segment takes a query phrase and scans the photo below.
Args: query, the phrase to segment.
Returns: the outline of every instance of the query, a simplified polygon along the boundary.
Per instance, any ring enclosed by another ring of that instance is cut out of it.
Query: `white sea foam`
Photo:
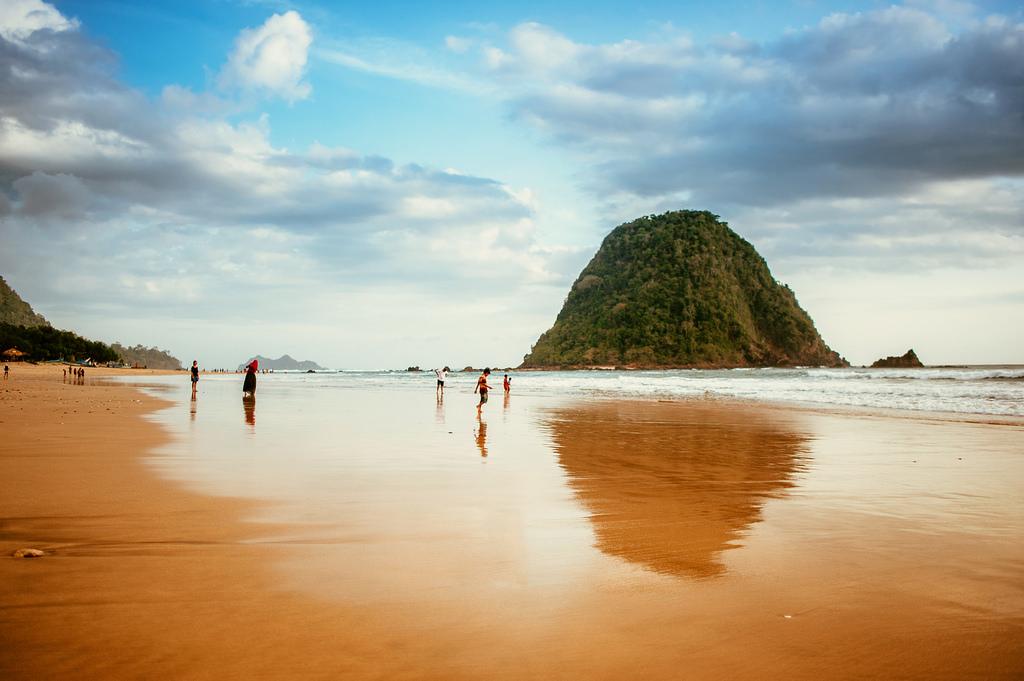
[[[977,366],[915,369],[822,369],[816,368],[774,369],[637,371],[513,372],[516,394],[558,394],[607,397],[676,398],[708,395],[765,401],[959,413],[1024,416],[1024,366]],[[301,381],[324,388],[365,387],[415,383],[434,384],[433,372],[346,371],[334,373],[280,375],[280,380]],[[450,386],[455,389],[474,385],[477,374],[456,372],[449,377]],[[495,384],[500,383],[502,370],[493,375]]]

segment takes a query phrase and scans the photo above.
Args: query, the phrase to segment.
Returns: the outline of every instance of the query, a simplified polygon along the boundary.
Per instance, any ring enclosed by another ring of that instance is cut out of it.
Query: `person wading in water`
[[[480,413],[483,405],[488,401],[488,391],[491,389],[487,382],[487,379],[491,373],[489,368],[485,368],[482,374],[478,379],[474,392],[475,393],[479,392],[480,398],[477,407],[478,414]]]

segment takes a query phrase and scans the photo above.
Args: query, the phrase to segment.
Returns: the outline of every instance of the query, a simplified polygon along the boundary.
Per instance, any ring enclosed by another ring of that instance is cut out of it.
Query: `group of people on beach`
[[[489,392],[492,388],[487,382],[491,372],[489,368],[485,368],[480,377],[478,377],[474,393],[479,393],[479,401],[477,407],[477,412],[480,413],[484,404],[488,402],[488,396]],[[503,381],[503,389],[506,395],[510,395],[511,379],[506,372]]]
[[[245,377],[243,383],[243,397],[254,398],[256,390],[256,375],[258,372],[258,360],[254,359],[245,367]],[[200,371],[198,365],[198,361],[194,360],[189,370],[192,388],[192,400],[196,399]]]
[[[243,397],[255,398],[256,389],[256,376],[259,370],[258,359],[253,359],[245,368],[245,377],[243,383]],[[488,395],[492,388],[488,383],[488,379],[491,373],[491,368],[485,368],[477,380],[474,390],[474,394],[479,394],[479,401],[477,405],[477,413],[481,411],[483,406],[488,400]],[[439,399],[443,398],[447,377],[451,370],[448,366],[434,370],[436,377],[436,393]],[[198,361],[194,360],[190,369],[192,389],[192,399],[196,399],[197,386],[199,379]],[[503,377],[503,389],[506,396],[510,394],[512,379],[506,372]]]
[[[474,390],[474,394],[479,394],[479,401],[477,407],[477,412],[480,413],[484,404],[488,402],[488,397],[489,391],[493,389],[487,382],[491,372],[491,368],[485,368],[482,373],[478,378]],[[448,366],[434,370],[436,377],[436,392],[439,399],[443,398],[445,386],[450,369]],[[506,396],[510,394],[511,384],[511,377],[505,372],[503,380],[503,389]]]
[[[77,367],[69,366],[64,371],[64,376],[65,380],[70,376],[72,381],[84,381],[85,371],[84,367]]]

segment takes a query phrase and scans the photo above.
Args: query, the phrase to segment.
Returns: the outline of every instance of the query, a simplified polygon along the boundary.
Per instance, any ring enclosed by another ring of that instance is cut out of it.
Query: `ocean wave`
[[[958,367],[954,368],[896,369],[788,369],[633,371],[544,371],[514,372],[513,394],[561,395],[606,398],[678,399],[711,396],[760,401],[974,414],[1024,416],[1024,367]],[[422,385],[425,389],[434,387],[433,372],[345,371],[313,374],[293,373],[271,374],[266,378],[311,387],[388,389]],[[471,390],[476,378],[476,373],[452,373],[449,378],[451,391]],[[223,380],[236,380],[230,375]]]

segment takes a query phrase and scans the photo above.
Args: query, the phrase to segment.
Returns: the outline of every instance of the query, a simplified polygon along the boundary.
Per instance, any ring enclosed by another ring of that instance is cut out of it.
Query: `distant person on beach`
[[[6,363],[4,366],[3,376],[4,380],[8,380],[9,368],[9,367]]]
[[[191,377],[192,393],[192,399],[196,398],[198,379],[199,381],[199,372],[197,360],[194,360],[192,366],[190,370]]]
[[[247,365],[243,387],[243,394],[248,394],[254,396],[256,391],[256,375],[258,372],[258,360],[254,359]]]
[[[477,407],[478,414],[480,413],[483,405],[488,401],[488,391],[492,388],[487,384],[487,379],[491,373],[489,368],[485,368],[482,374],[478,379],[474,392],[475,393],[479,392],[480,398]]]
[[[503,389],[506,396],[510,391],[511,379],[506,372],[503,379]]]
[[[446,379],[450,370],[448,366],[446,366],[442,369],[434,369],[437,378],[436,391],[439,395],[443,395]]]

